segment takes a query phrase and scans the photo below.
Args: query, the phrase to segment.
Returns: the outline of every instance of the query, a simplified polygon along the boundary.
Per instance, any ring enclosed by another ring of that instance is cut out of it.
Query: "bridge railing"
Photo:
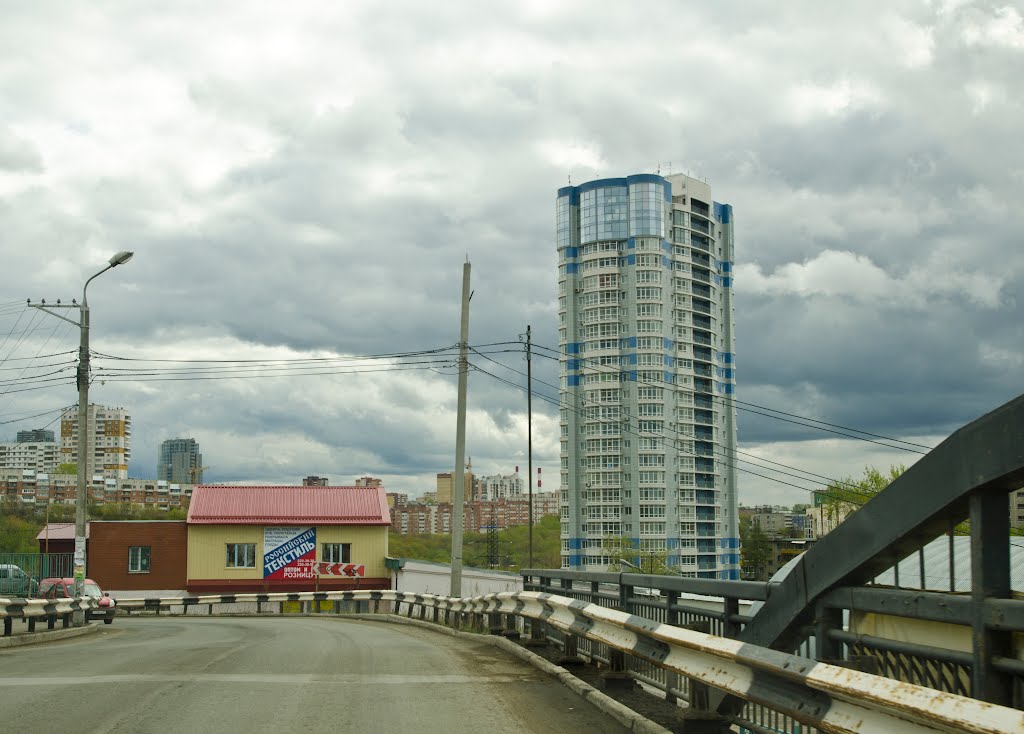
[[[989,599],[976,603],[968,594],[919,587],[919,579],[945,578],[940,562],[962,567],[961,557],[970,555],[969,537],[956,536],[928,545],[928,566],[922,550],[878,578],[876,584],[860,587],[837,587],[816,601],[815,624],[806,626],[794,654],[961,695],[972,696],[971,626],[979,610],[992,628],[1020,636],[1024,631],[1024,599]],[[526,570],[522,572],[525,590],[560,594],[578,600],[623,610],[643,618],[731,638],[737,638],[760,604],[768,600],[776,583],[714,580],[622,573],[579,572],[564,570]],[[627,671],[637,679],[664,691],[668,695],[688,699],[685,680],[681,685],[670,675],[639,660],[628,660]],[[1024,698],[1024,660],[1008,656],[994,656],[992,667],[1013,680],[1013,706],[1019,709]],[[601,663],[608,663],[607,651],[599,644],[582,642],[578,652]],[[970,587],[969,568],[955,581],[957,589]],[[902,582],[915,588],[892,586],[900,581],[899,567],[903,567]],[[565,643],[556,632],[551,638],[559,647]],[[889,636],[871,633],[874,627],[882,627]],[[925,572],[935,568],[935,576]]]
[[[522,629],[535,638],[558,632],[568,653],[579,652],[572,643],[583,641],[605,652],[608,666],[614,670],[621,655],[642,662],[686,682],[691,700],[703,688],[712,688],[743,700],[750,709],[723,717],[722,726],[737,724],[750,732],[809,731],[838,732],[960,732],[987,733],[1024,731],[1024,713],[1017,710],[821,662],[642,617],[615,607],[601,581],[596,581],[599,603],[538,591],[508,592],[465,600],[395,591],[361,591],[217,595],[152,599],[118,599],[120,610],[202,605],[248,603],[271,604],[289,601],[336,601],[365,603],[367,611],[396,613],[442,624],[486,628],[486,620],[503,619],[502,627]],[[665,613],[682,614],[680,610],[668,603]],[[718,615],[722,624],[730,623],[730,614]]]

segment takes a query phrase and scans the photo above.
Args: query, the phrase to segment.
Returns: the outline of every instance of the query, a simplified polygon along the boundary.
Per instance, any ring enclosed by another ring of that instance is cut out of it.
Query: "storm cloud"
[[[708,180],[717,200],[733,204],[737,224],[736,303],[740,445],[744,451],[829,476],[858,475],[865,464],[911,463],[917,456],[758,415],[746,402],[927,445],[1019,393],[1024,362],[1022,223],[1024,17],[1009,3],[890,1],[884,8],[820,4],[536,2],[495,3],[177,3],[158,9],[129,2],[19,4],[5,10],[0,63],[0,337],[5,379],[0,414],[7,435],[54,419],[33,416],[75,402],[73,378],[27,392],[26,358],[75,349],[75,329],[16,306],[27,298],[70,299],[114,251],[132,249],[136,259],[90,286],[96,352],[130,358],[234,360],[388,354],[442,348],[457,343],[462,262],[473,265],[470,341],[507,368],[471,354],[472,364],[522,386],[526,366],[520,341],[528,323],[539,346],[557,348],[557,271],[553,239],[555,190],[569,182],[648,171],[687,171]],[[455,378],[452,370],[169,381],[102,379],[120,363],[97,356],[92,400],[127,407],[135,420],[131,476],[154,476],[158,443],[175,435],[197,438],[214,481],[294,483],[311,472],[345,483],[365,472],[384,477],[389,489],[419,494],[454,462]],[[508,472],[526,463],[525,393],[477,371],[470,378],[469,454],[478,473]],[[558,470],[558,409],[540,397],[534,400],[534,456],[553,490]],[[741,473],[742,502],[803,502],[805,491]],[[538,393],[556,396],[557,364],[537,355]]]

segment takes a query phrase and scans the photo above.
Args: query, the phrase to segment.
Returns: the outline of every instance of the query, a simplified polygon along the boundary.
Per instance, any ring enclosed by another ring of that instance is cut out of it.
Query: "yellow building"
[[[453,477],[452,473],[438,473],[436,476],[436,502],[452,504]],[[474,474],[470,471],[464,471],[464,501],[472,501],[474,498],[473,486],[474,488]]]
[[[188,518],[187,590],[196,593],[213,591],[260,592],[390,588],[390,573],[385,566],[390,518],[384,487],[203,486],[194,488]]]

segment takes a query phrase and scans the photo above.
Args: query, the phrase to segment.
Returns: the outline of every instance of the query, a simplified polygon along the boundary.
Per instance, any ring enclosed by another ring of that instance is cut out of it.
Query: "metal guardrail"
[[[0,616],[3,620],[3,637],[12,636],[14,619],[27,619],[30,632],[34,632],[37,619],[44,618],[48,621],[48,629],[53,629],[57,619],[61,619],[64,627],[70,626],[73,613],[77,611],[86,611],[99,608],[98,601],[90,596],[77,599],[64,599],[54,600],[46,599],[0,598]]]
[[[507,620],[524,620],[535,638],[547,627],[560,631],[567,639],[583,638],[606,646],[616,653],[635,657],[690,680],[692,692],[696,686],[709,686],[747,701],[757,703],[802,724],[826,732],[890,732],[904,734],[920,732],[970,732],[974,734],[999,734],[1024,731],[1024,712],[820,662],[643,618],[623,611],[544,592],[509,592],[465,599],[392,591],[334,591],[297,593],[215,595],[185,597],[118,599],[118,607],[124,610],[196,605],[298,601],[355,601],[374,605],[374,612],[406,612],[438,623],[457,624],[469,617],[482,627],[486,615],[505,615]],[[755,730],[769,731],[768,727],[754,726]],[[751,723],[736,718],[745,728]]]

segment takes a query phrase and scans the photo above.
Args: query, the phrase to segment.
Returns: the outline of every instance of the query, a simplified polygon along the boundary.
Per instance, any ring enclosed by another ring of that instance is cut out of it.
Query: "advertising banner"
[[[317,575],[314,566],[316,562],[316,527],[284,527],[264,527],[264,579],[315,579]]]

